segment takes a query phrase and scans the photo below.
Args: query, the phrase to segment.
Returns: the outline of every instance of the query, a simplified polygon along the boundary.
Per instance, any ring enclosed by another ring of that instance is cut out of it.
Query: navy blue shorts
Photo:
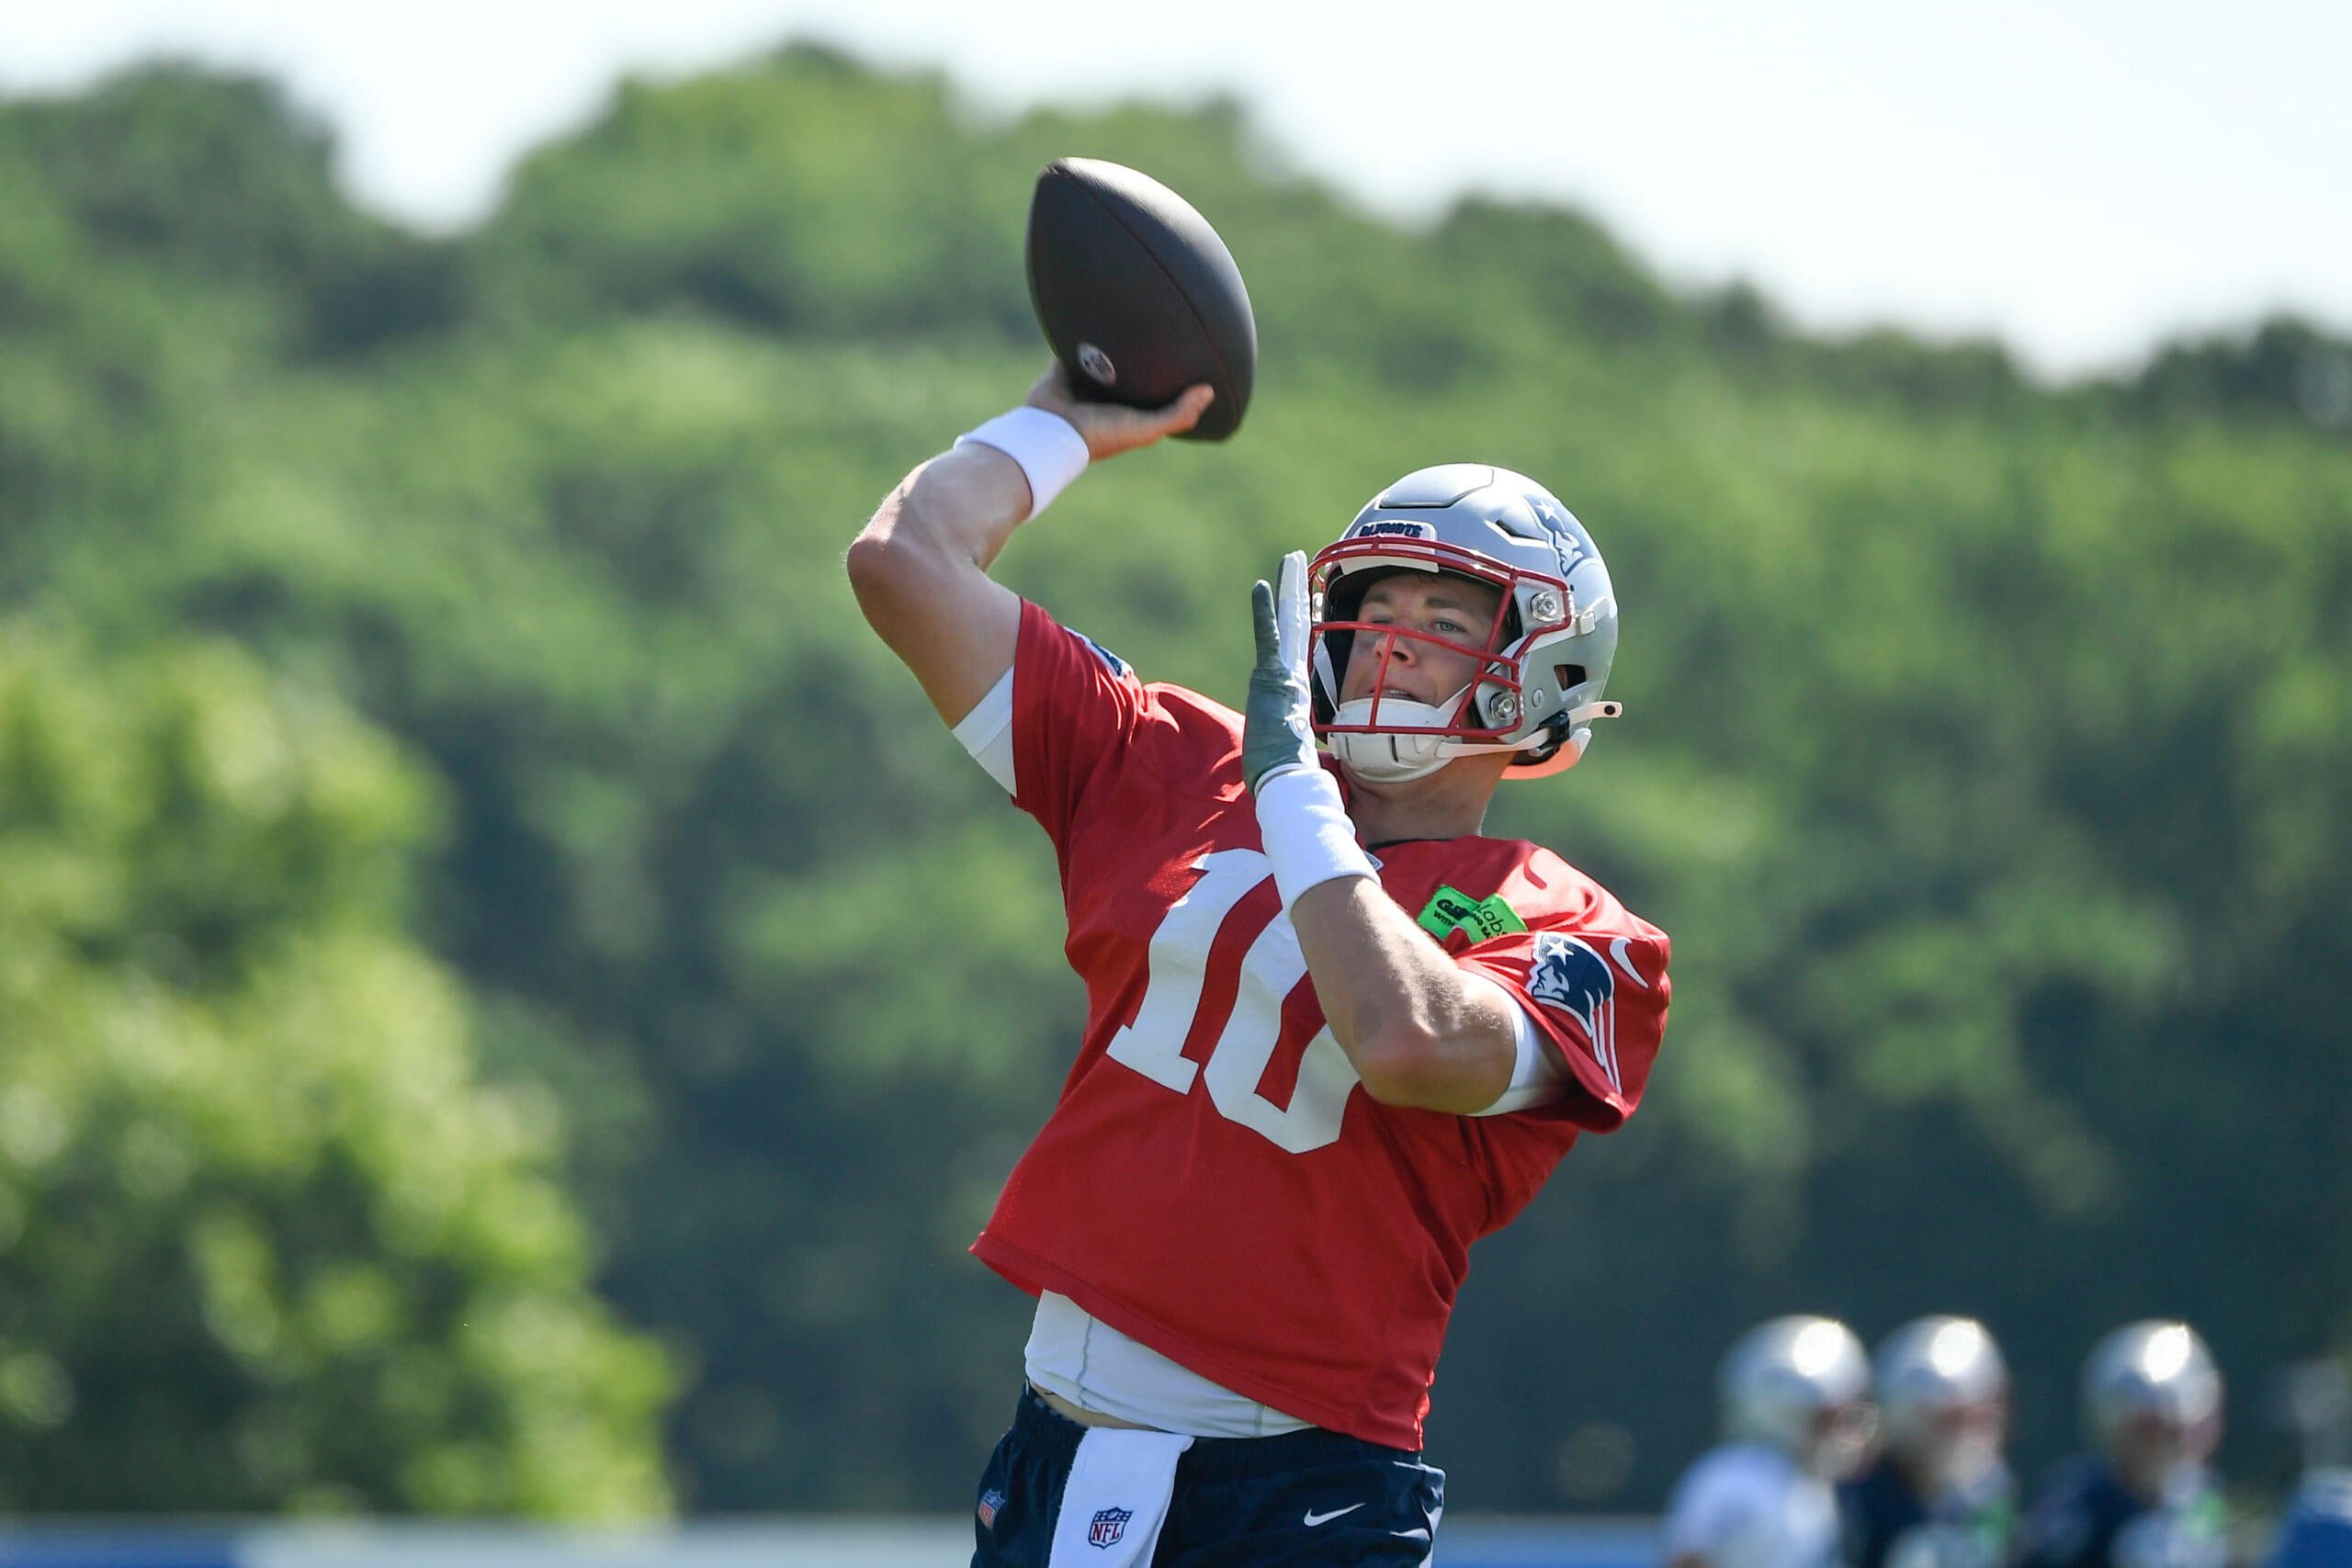
[[[1381,1563],[1414,1568],[1429,1560],[1443,1503],[1444,1475],[1412,1451],[1388,1448],[1319,1427],[1262,1438],[1199,1438],[1178,1460],[1173,1495],[1152,1568],[1261,1568],[1264,1565],[1333,1568]],[[973,1568],[1046,1568],[1062,1493],[1084,1430],[1024,1388],[1011,1427],[992,1454],[978,1490]]]

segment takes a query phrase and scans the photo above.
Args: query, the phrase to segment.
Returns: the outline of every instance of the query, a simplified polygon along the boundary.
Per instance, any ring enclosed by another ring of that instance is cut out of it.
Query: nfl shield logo
[[[976,1511],[980,1525],[984,1528],[992,1528],[995,1517],[1006,1499],[1004,1492],[991,1488],[985,1492],[979,1500]]]
[[[1090,1546],[1106,1549],[1121,1540],[1126,1523],[1132,1518],[1132,1510],[1112,1507],[1098,1511],[1091,1517],[1089,1538]]]

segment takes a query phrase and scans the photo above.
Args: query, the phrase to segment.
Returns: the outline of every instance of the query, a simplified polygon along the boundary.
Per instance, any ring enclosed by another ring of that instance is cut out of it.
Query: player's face
[[[2150,1501],[2160,1495],[2168,1477],[2181,1467],[2203,1462],[2211,1455],[2221,1433],[2218,1415],[2203,1422],[2185,1423],[2153,1413],[2143,1413],[2127,1423],[2117,1436],[2113,1457],[2118,1475],[2128,1490]]]
[[[1936,1410],[1911,1450],[1896,1455],[1919,1489],[1931,1497],[1971,1488],[2000,1464],[2007,1421],[2006,1398],[1955,1404]]]
[[[1379,579],[1367,589],[1354,619],[1425,634],[1421,637],[1385,637],[1361,632],[1354,637],[1341,683],[1341,701],[1351,701],[1379,694],[1432,705],[1446,705],[1456,699],[1479,671],[1479,657],[1425,639],[1434,637],[1475,650],[1485,648],[1501,602],[1498,589],[1467,578],[1407,570]],[[1390,649],[1383,668],[1383,647]]]
[[[1833,1482],[1855,1475],[1871,1454],[1877,1432],[1876,1408],[1864,1400],[1826,1407],[1815,1413],[1800,1463],[1814,1474]]]

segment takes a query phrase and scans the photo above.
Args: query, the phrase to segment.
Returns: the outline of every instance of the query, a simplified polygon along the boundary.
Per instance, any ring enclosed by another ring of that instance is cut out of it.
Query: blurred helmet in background
[[[1476,752],[1518,751],[1506,777],[1541,777],[1573,765],[1589,743],[1593,718],[1614,716],[1619,705],[1600,700],[1617,643],[1617,607],[1607,570],[1587,530],[1552,493],[1524,475],[1486,465],[1452,463],[1410,472],[1367,502],[1341,536],[1313,558],[1308,584],[1317,602],[1311,679],[1316,730],[1359,777],[1380,783],[1427,776],[1455,756]],[[1397,570],[1453,574],[1488,584],[1500,595],[1497,615],[1473,646],[1358,619],[1367,585]],[[1342,703],[1340,687],[1355,641],[1361,637],[1385,660],[1406,640],[1436,642],[1480,659],[1479,674],[1441,704],[1423,704],[1380,694]]]
[[[1746,1333],[1727,1352],[1719,1377],[1724,1435],[1734,1440],[1759,1442],[1782,1450],[1804,1469],[1829,1480],[1851,1474],[1870,1451],[1876,1418],[1869,1400],[1870,1365],[1859,1339],[1841,1322],[1820,1316],[1791,1315],[1770,1320]]]
[[[2177,1468],[2202,1463],[2219,1443],[2222,1416],[2222,1381],[2204,1342],[2186,1323],[2145,1319],[2115,1330],[2098,1344],[2086,1364],[2083,1387],[2085,1420],[2091,1438],[2133,1489],[2147,1492]]]
[[[1981,1323],[1970,1318],[1933,1314],[1903,1325],[1881,1344],[1874,1361],[1873,1384],[1883,1443],[1916,1485],[1931,1499],[1968,1491],[1998,1469],[2007,1428],[2009,1374],[1998,1347]]]

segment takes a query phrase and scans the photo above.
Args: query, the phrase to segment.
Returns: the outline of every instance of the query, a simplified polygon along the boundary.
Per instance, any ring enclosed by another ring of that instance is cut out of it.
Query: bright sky
[[[516,152],[586,122],[621,73],[680,75],[802,35],[824,38],[884,64],[944,67],[983,110],[1234,92],[1249,104],[1278,155],[1402,218],[1425,217],[1464,188],[1578,202],[1681,283],[1751,277],[1807,323],[1837,329],[1889,320],[1939,335],[1994,332],[2053,373],[2130,365],[2163,334],[2244,323],[2279,307],[2352,331],[2352,130],[2342,68],[2352,56],[2352,6],[2340,0],[1721,0],[1209,1],[1082,6],[1061,0],[0,0],[0,91],[73,89],[119,63],[164,51],[272,71],[339,129],[349,185],[374,209],[438,228],[460,226],[488,210]]]

